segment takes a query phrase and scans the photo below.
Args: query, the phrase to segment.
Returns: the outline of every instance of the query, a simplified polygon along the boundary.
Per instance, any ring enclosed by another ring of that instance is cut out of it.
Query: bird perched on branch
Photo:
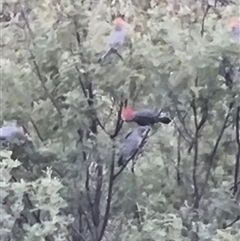
[[[150,127],[146,126],[142,127],[139,127],[135,129],[135,130],[131,132],[126,136],[122,147],[120,151],[120,156],[118,160],[118,166],[122,166],[124,165],[136,156],[141,148],[145,145],[150,131]]]
[[[139,125],[142,126],[151,125],[151,126],[155,124],[160,122],[161,123],[168,124],[172,121],[171,120],[169,117],[165,116],[161,116],[162,112],[163,111],[158,111],[151,109],[143,109],[138,111],[134,111],[132,108],[128,107],[126,107],[122,112],[122,119],[127,122],[135,122]]]
[[[0,128],[0,139],[2,142],[6,142],[10,144],[20,143],[18,142],[20,141],[24,141],[28,138],[27,137],[24,132],[22,128],[17,126],[4,126]]]
[[[103,61],[106,57],[112,53],[114,53],[118,55],[121,59],[123,59],[119,52],[118,52],[120,48],[124,43],[126,34],[126,30],[127,24],[122,18],[118,17],[113,22],[115,26],[114,29],[110,35],[109,40],[107,45],[105,54],[99,59],[99,63]]]

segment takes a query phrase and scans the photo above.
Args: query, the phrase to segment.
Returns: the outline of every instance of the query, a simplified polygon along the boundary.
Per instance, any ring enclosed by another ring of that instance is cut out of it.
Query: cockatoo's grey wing
[[[133,131],[129,133],[128,134],[125,138],[123,145],[120,151],[120,157],[118,162],[119,166],[123,165],[127,162],[134,158],[137,153],[138,152],[144,138],[146,137],[147,133],[150,129],[149,127],[138,127]]]
[[[121,151],[124,161],[129,161],[133,156],[136,152],[139,146],[139,142],[138,138],[137,140],[133,139],[131,139],[127,141],[124,145],[122,149],[122,153]]]

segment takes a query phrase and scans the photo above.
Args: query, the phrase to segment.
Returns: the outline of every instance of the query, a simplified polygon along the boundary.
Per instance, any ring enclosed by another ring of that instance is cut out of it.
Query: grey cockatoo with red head
[[[119,52],[119,50],[122,46],[124,44],[126,33],[127,23],[121,18],[119,17],[114,20],[114,28],[109,37],[109,38],[106,49],[105,54],[100,58],[98,62],[99,62],[103,61],[106,57],[112,53],[114,53],[118,55],[121,59],[123,59]]]
[[[136,122],[137,124],[141,126],[145,126],[149,125],[152,126],[155,124],[160,122],[161,123],[168,124],[172,121],[171,120],[170,118],[166,116],[161,116],[162,112],[161,110],[159,111],[152,109],[144,109],[136,111],[134,111],[131,107],[127,107],[123,109],[122,114],[122,119],[127,122]]]

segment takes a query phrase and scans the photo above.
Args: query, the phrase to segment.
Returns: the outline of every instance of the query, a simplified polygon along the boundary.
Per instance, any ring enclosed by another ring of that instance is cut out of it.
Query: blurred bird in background
[[[3,146],[7,146],[9,144],[19,144],[21,142],[25,142],[27,139],[27,137],[22,128],[23,127],[13,126],[9,125],[11,126],[4,126],[0,128],[0,142],[1,142]]]
[[[113,23],[114,23],[114,29],[110,35],[109,40],[107,45],[105,54],[101,56],[101,57],[98,62],[100,63],[101,62],[109,55],[113,53],[116,54],[123,60],[123,59],[119,52],[120,47],[124,44],[126,33],[127,23],[121,18],[119,17],[115,19]]]

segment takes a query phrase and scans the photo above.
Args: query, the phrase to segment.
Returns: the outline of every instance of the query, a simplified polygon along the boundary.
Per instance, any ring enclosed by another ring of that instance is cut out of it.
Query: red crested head
[[[125,26],[126,24],[126,23],[122,18],[118,17],[113,21],[114,25]]]
[[[127,107],[123,109],[122,112],[122,118],[124,121],[128,121],[132,119],[133,118],[133,114],[134,112],[132,108],[128,107]]]
[[[121,30],[127,26],[127,24],[122,18],[118,17],[119,18],[116,18],[113,22],[115,26],[115,30]]]
[[[240,23],[239,19],[238,19],[235,17],[234,17],[230,19],[230,26],[231,28],[235,28],[240,25]]]

